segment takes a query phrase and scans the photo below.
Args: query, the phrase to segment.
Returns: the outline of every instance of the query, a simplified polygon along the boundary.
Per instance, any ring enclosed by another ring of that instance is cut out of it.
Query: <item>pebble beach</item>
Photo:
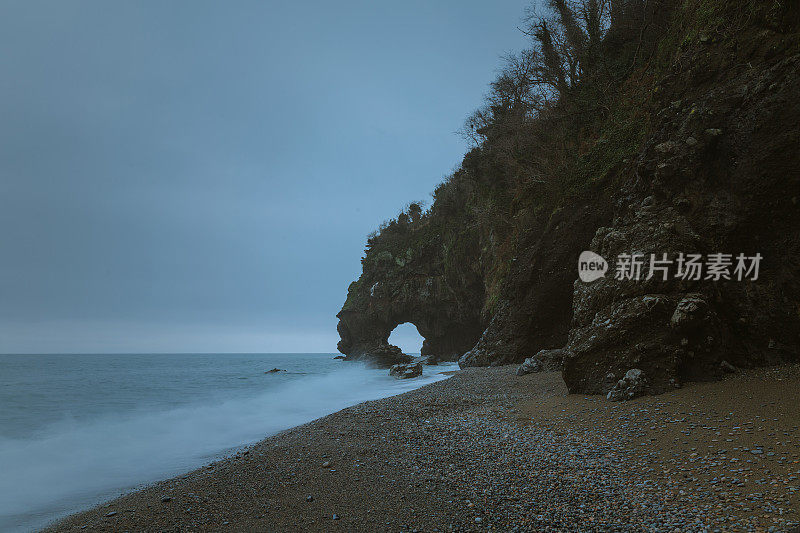
[[[544,531],[735,531],[794,532],[800,522],[800,366],[739,371],[721,382],[688,384],[667,394],[613,403],[600,396],[568,395],[559,372],[544,372],[518,377],[513,367],[461,369],[448,379],[397,396],[359,404],[269,438],[229,458],[119,498],[56,523],[47,531]],[[437,372],[436,366],[427,366],[425,372]]]

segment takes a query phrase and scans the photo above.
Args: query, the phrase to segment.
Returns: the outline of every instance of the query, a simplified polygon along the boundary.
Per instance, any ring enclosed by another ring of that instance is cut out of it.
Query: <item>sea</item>
[[[334,359],[334,354],[98,354],[0,355],[0,532],[35,531],[60,518],[148,484],[191,471],[271,435],[357,403],[396,395],[448,377],[444,373],[455,368],[454,364],[426,366],[422,377],[397,381],[385,371]]]

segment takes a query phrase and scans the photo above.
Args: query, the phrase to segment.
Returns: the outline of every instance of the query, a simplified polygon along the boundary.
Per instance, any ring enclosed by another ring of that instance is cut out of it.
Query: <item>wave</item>
[[[24,439],[0,438],[0,531],[22,531],[42,526],[53,520],[140,486],[189,471],[235,450],[283,430],[302,424],[354,404],[397,394],[446,378],[441,372],[449,368],[442,366],[420,378],[400,381],[388,377],[385,371],[378,371],[353,363],[324,375],[312,376],[276,385],[255,396],[229,399],[213,405],[194,405],[160,411],[139,412],[115,417],[106,416],[89,421],[64,420],[49,426],[34,438]]]

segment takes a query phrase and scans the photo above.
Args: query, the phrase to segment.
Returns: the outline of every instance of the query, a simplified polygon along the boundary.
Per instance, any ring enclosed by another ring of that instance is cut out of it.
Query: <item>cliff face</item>
[[[609,259],[631,251],[675,257],[680,253],[732,254],[731,281],[658,279],[635,282],[605,278],[590,284],[576,282],[573,298],[573,323],[567,346],[569,355],[563,375],[571,392],[606,392],[604,375],[611,373],[619,380],[629,368],[641,368],[649,378],[651,391],[659,392],[684,380],[716,379],[729,365],[744,366],[771,364],[797,356],[800,337],[800,211],[797,204],[800,193],[800,134],[800,80],[797,75],[800,57],[796,55],[756,68],[720,64],[719,54],[711,51],[707,58],[692,56],[697,74],[711,82],[699,87],[678,76],[661,81],[660,91],[671,95],[658,113],[656,131],[626,171],[624,184],[615,196],[614,223],[596,230],[590,249]],[[735,279],[736,255],[763,256],[758,279]]]
[[[563,138],[539,137],[529,145],[518,131],[514,163],[498,156],[509,137],[495,136],[468,155],[446,190],[440,189],[430,212],[410,221],[404,237],[379,240],[367,253],[361,278],[351,288],[340,317],[341,351],[352,357],[384,352],[390,330],[399,322],[414,322],[425,339],[425,353],[459,359],[462,367],[517,363],[545,348],[564,348],[564,378],[571,392],[605,393],[631,368],[643,369],[649,392],[659,393],[684,381],[715,379],[732,366],[747,367],[797,359],[800,348],[800,103],[798,5],[791,2],[760,3],[695,0],[676,6],[647,59],[624,75],[600,119],[563,127]],[[732,254],[731,275],[738,255],[761,256],[759,279],[729,280],[681,279],[675,275],[675,261],[680,254]],[[552,171],[570,185],[557,194],[511,180],[533,156],[553,158],[547,143],[572,143],[573,151]],[[615,263],[620,254],[667,255],[674,265],[666,281],[659,275],[638,280],[614,279]],[[578,280],[577,261],[582,250],[595,251],[611,264],[607,276],[589,284]],[[543,114],[536,119],[550,131],[564,124],[566,113]],[[465,194],[444,196],[451,186],[473,184]],[[389,240],[404,253],[385,254]]]

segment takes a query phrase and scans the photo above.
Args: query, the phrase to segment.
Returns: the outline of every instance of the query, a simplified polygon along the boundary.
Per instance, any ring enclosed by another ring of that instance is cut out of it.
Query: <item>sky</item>
[[[349,284],[359,276],[366,235],[412,200],[430,202],[433,187],[456,167],[468,146],[455,132],[481,101],[505,54],[525,47],[525,37],[517,30],[528,2],[515,0],[361,1],[174,1],[0,0],[0,353],[265,352],[335,352],[337,318]],[[407,351],[418,352],[421,341],[411,324],[395,331],[391,339]]]

